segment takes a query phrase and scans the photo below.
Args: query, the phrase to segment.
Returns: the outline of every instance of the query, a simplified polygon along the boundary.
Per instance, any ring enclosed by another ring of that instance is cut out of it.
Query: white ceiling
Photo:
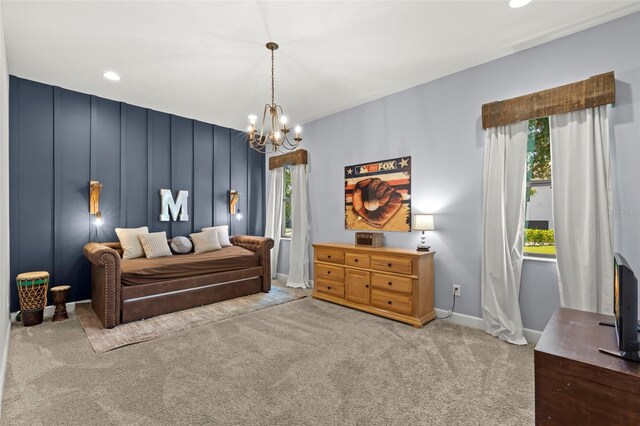
[[[263,44],[272,39],[281,45],[276,55],[276,101],[284,107],[292,122],[307,122],[563,36],[600,23],[640,10],[640,1],[552,1],[536,0],[522,9],[509,9],[507,0],[481,1],[229,1],[225,2],[147,1],[3,1],[2,6],[6,30],[9,70],[13,75],[234,128],[245,129],[249,112],[259,114],[270,98],[269,53]],[[101,75],[104,70],[114,70],[121,75],[121,82],[108,82]]]

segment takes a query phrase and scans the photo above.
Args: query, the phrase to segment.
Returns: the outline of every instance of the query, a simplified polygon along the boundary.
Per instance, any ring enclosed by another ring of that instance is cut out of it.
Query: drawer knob
[[[327,274],[331,274],[331,271],[327,271]]]
[[[388,263],[387,265],[388,267],[392,267],[392,263]]]
[[[367,284],[366,283],[365,288],[369,288],[369,285]]]
[[[392,286],[392,282],[388,282],[388,285],[391,286]]]
[[[357,257],[354,261],[357,263],[358,261]]]
[[[388,301],[388,304],[391,305],[392,303],[392,301]]]
[[[330,259],[331,259],[331,255],[327,255],[327,258]]]
[[[328,286],[327,289],[330,290],[331,288],[331,286]]]

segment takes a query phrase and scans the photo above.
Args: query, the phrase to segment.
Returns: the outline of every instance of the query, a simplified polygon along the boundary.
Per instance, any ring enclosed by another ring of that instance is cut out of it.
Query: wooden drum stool
[[[52,320],[53,322],[68,319],[68,316],[66,308],[66,303],[69,292],[70,286],[66,285],[61,286],[57,286],[50,289],[52,297],[52,301],[55,305],[55,309],[54,314]]]
[[[19,274],[16,279],[17,286],[20,305],[22,322],[25,327],[41,324],[43,320],[43,314],[47,301],[47,291],[49,280],[49,273],[45,271],[38,271]]]

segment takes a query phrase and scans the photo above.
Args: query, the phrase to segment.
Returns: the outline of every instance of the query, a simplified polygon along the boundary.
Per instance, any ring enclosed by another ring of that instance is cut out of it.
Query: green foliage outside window
[[[551,160],[550,143],[549,120],[547,116],[543,118],[533,119],[528,121],[528,141],[527,164],[527,181],[546,180],[551,180]],[[527,196],[527,201],[529,201],[530,197],[536,193],[536,189],[529,186]]]
[[[535,185],[544,186],[550,186],[551,175],[552,171],[551,166],[550,136],[549,123],[548,117],[529,120],[528,125],[527,175],[527,186],[526,201],[528,207],[532,197],[536,195],[536,190]],[[529,229],[525,228],[524,233],[525,244],[524,248],[524,252],[529,255],[551,257],[555,257],[555,242],[553,229],[546,230],[542,229]],[[548,213],[550,219],[552,213],[550,210]]]
[[[554,236],[554,229],[547,230],[537,229],[525,229],[525,240],[529,243],[535,245],[552,245],[555,243]]]
[[[292,219],[291,196],[291,171],[290,167],[284,167],[283,192],[283,214],[282,233],[282,237],[290,238],[292,234]]]

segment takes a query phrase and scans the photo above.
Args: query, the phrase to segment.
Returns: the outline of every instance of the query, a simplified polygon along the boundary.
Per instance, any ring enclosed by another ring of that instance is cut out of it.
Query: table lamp
[[[426,245],[426,238],[425,231],[434,230],[434,222],[433,215],[427,214],[417,214],[413,216],[413,230],[422,231],[420,242],[417,247],[417,251],[429,251],[430,246]]]

